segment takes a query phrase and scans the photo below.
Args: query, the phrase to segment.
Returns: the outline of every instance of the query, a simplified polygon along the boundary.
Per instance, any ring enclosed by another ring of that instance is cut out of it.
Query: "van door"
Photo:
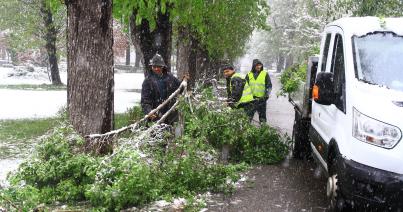
[[[332,72],[334,75],[334,85],[335,99],[334,104],[328,105],[322,105],[313,101],[312,106],[312,131],[314,139],[312,139],[312,146],[313,152],[322,158],[321,161],[323,166],[327,169],[326,159],[327,159],[329,141],[334,138],[337,142],[337,137],[340,129],[344,129],[344,123],[346,110],[345,73],[345,63],[343,33],[341,29],[335,26],[328,28],[328,31],[331,35],[328,50],[324,49],[322,57],[325,62],[325,54],[327,50],[326,65],[322,63],[320,71]]]

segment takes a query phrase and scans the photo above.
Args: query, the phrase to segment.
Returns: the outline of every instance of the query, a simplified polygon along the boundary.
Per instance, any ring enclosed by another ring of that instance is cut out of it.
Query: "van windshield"
[[[376,32],[359,37],[355,36],[353,38],[353,45],[354,60],[357,78],[362,81],[372,84],[380,85],[395,90],[403,91],[403,37],[390,32]]]

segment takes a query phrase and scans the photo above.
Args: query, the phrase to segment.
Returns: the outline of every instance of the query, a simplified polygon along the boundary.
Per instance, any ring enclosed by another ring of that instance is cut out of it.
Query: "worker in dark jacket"
[[[150,66],[152,67],[152,71],[144,80],[142,85],[141,98],[141,105],[144,113],[147,114],[152,110],[159,106],[163,102],[173,93],[178,89],[180,85],[180,81],[174,76],[170,73],[166,71],[166,65],[161,55],[157,54],[151,59]],[[152,115],[150,118],[151,121],[156,121],[171,108],[175,101],[174,99],[170,102],[157,113]],[[165,123],[172,124],[177,118],[177,111],[167,117]]]
[[[252,108],[253,110],[253,96],[250,88],[248,84],[239,73],[236,73],[232,65],[225,65],[223,68],[223,73],[227,80],[227,91],[228,97],[227,101],[229,106],[235,108],[243,108],[251,120],[253,117]]]
[[[248,82],[255,100],[255,106],[253,110],[253,115],[257,110],[259,117],[260,123],[266,123],[266,103],[270,95],[272,89],[272,85],[270,77],[267,71],[263,70],[263,66],[262,62],[257,59],[254,59],[253,62],[251,71],[246,75],[245,80]]]

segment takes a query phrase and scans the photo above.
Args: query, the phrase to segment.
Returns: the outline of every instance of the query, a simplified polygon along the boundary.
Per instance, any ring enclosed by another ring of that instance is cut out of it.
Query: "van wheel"
[[[329,175],[327,183],[327,196],[328,198],[330,211],[349,211],[348,209],[348,205],[345,198],[344,198],[340,188],[341,188],[342,184],[339,179],[339,171],[340,171],[337,165],[337,157],[339,156],[335,156],[331,158],[331,163],[329,163]]]
[[[292,152],[293,156],[293,158],[300,159],[307,159],[311,157],[310,153],[309,138],[309,122],[300,119],[298,112],[295,112],[295,117],[292,134],[293,146]]]

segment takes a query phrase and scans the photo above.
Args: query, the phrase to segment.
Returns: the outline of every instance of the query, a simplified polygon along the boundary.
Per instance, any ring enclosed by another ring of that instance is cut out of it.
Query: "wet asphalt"
[[[314,162],[298,160],[293,159],[290,157],[280,164],[274,165],[257,166],[252,168],[247,174],[247,180],[229,196],[219,195],[214,196],[212,200],[208,202],[208,211],[271,211],[275,212],[279,211],[327,211],[326,184],[326,178],[318,172],[317,166]],[[277,128],[282,133],[291,136],[294,117],[294,111],[292,106],[286,97],[277,97],[276,94],[280,87],[277,74],[270,73],[273,85],[273,91],[267,105],[267,110],[268,124],[273,127]]]

